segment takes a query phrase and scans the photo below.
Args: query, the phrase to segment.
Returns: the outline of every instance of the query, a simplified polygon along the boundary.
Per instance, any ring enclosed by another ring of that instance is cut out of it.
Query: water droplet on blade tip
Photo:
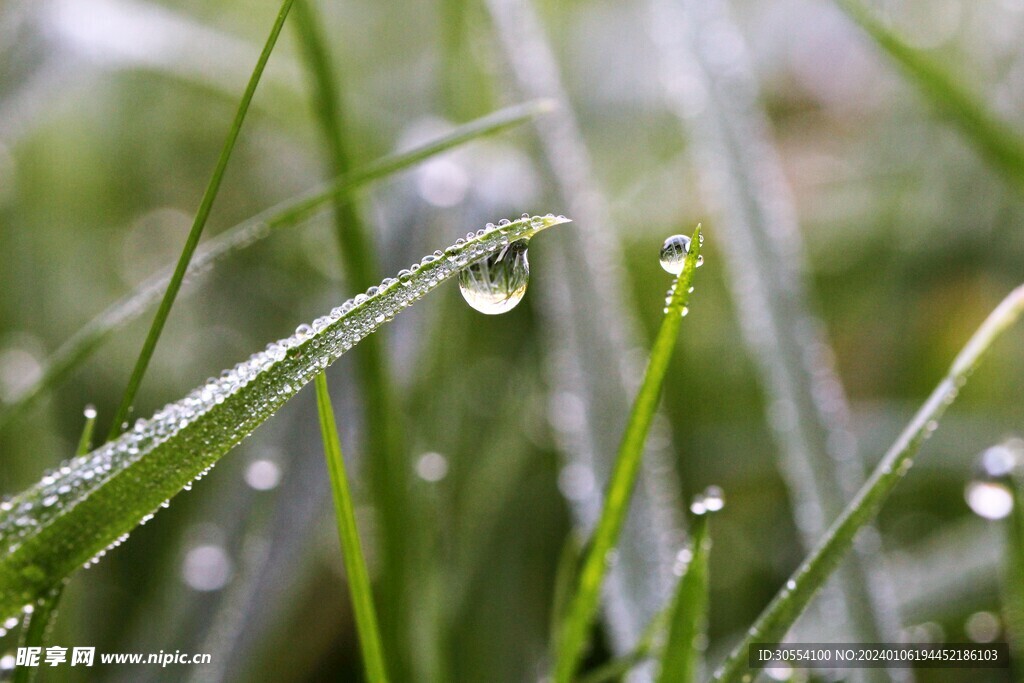
[[[462,270],[459,276],[459,283],[461,292],[468,305],[482,313],[492,315],[504,313],[514,308],[524,297],[529,281],[528,245],[527,240],[517,240],[504,248],[496,254],[481,260]]]

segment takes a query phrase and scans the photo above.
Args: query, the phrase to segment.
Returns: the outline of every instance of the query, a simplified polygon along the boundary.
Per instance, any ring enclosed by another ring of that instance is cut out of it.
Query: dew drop
[[[459,277],[460,290],[464,298],[471,307],[482,313],[492,315],[504,313],[514,308],[524,297],[529,279],[529,267],[527,250],[528,244],[526,239],[513,242],[494,255],[477,262],[462,270]]]
[[[667,238],[663,244],[660,251],[660,262],[661,266],[665,271],[678,276],[682,271],[686,255],[689,250],[691,239],[685,235],[677,234]]]

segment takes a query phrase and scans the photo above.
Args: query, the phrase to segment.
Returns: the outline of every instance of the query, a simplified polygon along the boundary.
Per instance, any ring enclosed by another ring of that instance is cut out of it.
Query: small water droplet
[[[491,315],[504,313],[514,308],[522,299],[525,294],[529,280],[528,245],[527,240],[518,240],[510,244],[494,255],[479,261],[466,268],[460,273],[459,280],[461,293],[470,306],[479,312]]]
[[[704,492],[704,505],[709,512],[715,512],[721,510],[724,506],[724,492],[719,486],[708,486]]]
[[[660,251],[660,262],[661,266],[665,271],[678,276],[682,271],[685,259],[690,247],[691,239],[684,235],[678,234],[668,237],[664,242]]]

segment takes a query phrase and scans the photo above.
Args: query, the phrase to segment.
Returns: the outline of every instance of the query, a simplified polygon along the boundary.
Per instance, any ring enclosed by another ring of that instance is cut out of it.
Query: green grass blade
[[[885,500],[909,469],[913,458],[923,442],[937,428],[937,421],[952,402],[973,369],[998,336],[1016,321],[1024,310],[1024,284],[1009,294],[981,325],[953,361],[950,369],[874,470],[864,485],[814,549],[795,571],[785,586],[773,599],[715,674],[714,681],[740,681],[747,672],[747,656],[749,647],[756,642],[779,642],[851,547],[858,531],[872,520]]]
[[[366,563],[357,529],[353,503],[345,469],[341,447],[328,390],[326,375],[321,372],[315,378],[318,412],[326,460],[330,477],[339,535],[367,679],[372,683],[386,682],[387,678],[381,642]]]
[[[309,325],[300,326],[294,335],[273,344],[177,401],[164,407],[149,420],[140,420],[124,435],[46,475],[38,484],[0,506],[0,615],[7,616],[45,593],[50,587],[122,539],[148,515],[206,471],[332,362],[403,310],[469,265],[500,251],[508,242],[529,237],[569,219],[550,216],[499,223],[449,247],[441,258],[429,256],[396,279],[389,278]]]
[[[115,412],[108,436],[108,441],[120,434],[124,423],[130,413],[135,397],[146,371],[174,302],[180,289],[221,185],[226,169],[254,94],[294,0],[284,0],[244,92],[213,172],[202,198],[184,247],[164,294],[131,375],[122,400]]]
[[[645,629],[635,648],[627,654],[617,658],[579,677],[577,683],[602,683],[621,680],[632,668],[651,657],[656,649],[657,641],[663,632],[670,616],[669,611],[672,606],[671,603],[655,615]]]
[[[648,364],[628,421],[608,487],[604,505],[588,551],[560,633],[554,673],[555,683],[567,683],[572,680],[584,652],[599,601],[601,585],[608,567],[609,556],[617,543],[620,530],[625,519],[639,468],[647,434],[658,404],[666,372],[675,348],[684,310],[688,302],[690,286],[699,256],[701,233],[699,226],[694,233],[682,272],[675,280],[664,318],[654,343]]]
[[[57,608],[63,592],[63,583],[59,583],[50,593],[37,599],[32,605],[32,610],[25,614],[22,630],[18,644],[18,648],[43,648],[48,640],[49,634],[57,614]],[[20,666],[15,669],[12,679],[12,683],[33,683],[41,666]]]
[[[909,45],[880,21],[860,0],[835,0],[838,6],[867,33],[870,37],[903,71],[935,109],[956,126],[964,136],[988,162],[1019,190],[1024,190],[1024,137],[990,112],[984,103],[984,98],[967,90],[956,81],[942,64],[922,51]]]
[[[410,602],[404,594],[408,587],[408,551],[406,542],[412,523],[407,494],[412,469],[407,464],[401,422],[390,417],[399,411],[383,342],[379,337],[367,339],[355,355],[358,376],[361,381],[367,440],[367,471],[378,514],[382,552],[381,596],[384,607],[382,624],[392,663],[391,672],[398,679],[408,679],[405,637]],[[350,155],[345,143],[343,103],[313,0],[301,0],[295,5],[294,18],[314,95],[314,104],[332,176],[343,177],[351,172]],[[351,196],[334,197],[333,210],[342,271],[349,286],[360,292],[379,278],[379,261],[372,234],[361,218]]]
[[[507,131],[551,110],[553,105],[548,101],[538,100],[502,109],[458,127],[450,133],[406,152],[386,156],[361,169],[294,199],[282,203],[224,232],[199,249],[189,266],[185,280],[210,268],[214,263],[267,237],[280,229],[293,226],[313,216],[337,198],[349,196],[353,190],[406,169],[434,156],[477,139]],[[0,428],[19,416],[40,396],[66,379],[119,328],[136,319],[157,302],[169,285],[171,274],[169,270],[147,281],[127,296],[112,305],[78,331],[47,360],[39,379],[12,399],[0,405]]]
[[[680,580],[672,603],[668,638],[664,649],[658,683],[689,683],[696,680],[701,657],[698,641],[699,636],[705,633],[708,607],[708,559],[711,545],[708,529],[709,511],[693,516],[691,527],[691,557]]]
[[[48,594],[36,601],[31,612],[26,614],[19,644],[19,648],[42,647],[47,641],[49,632],[54,622],[65,583],[61,581]],[[93,406],[87,406],[84,411],[85,421],[75,454],[77,456],[85,455],[89,451],[97,415]],[[16,669],[12,679],[13,683],[32,683],[40,668],[23,666]]]
[[[601,504],[636,388],[632,380],[643,374],[632,351],[650,342],[627,294],[632,288],[624,238],[634,226],[621,223],[613,215],[570,91],[562,77],[562,37],[557,28],[544,24],[549,4],[532,0],[486,0],[491,40],[512,79],[492,83],[496,93],[513,87],[525,97],[551,97],[561,105],[553,115],[537,121],[535,127],[550,189],[585,230],[570,232],[547,258],[564,277],[546,282],[539,301],[550,400],[559,400],[553,389],[569,392],[583,399],[583,422],[571,436],[555,429],[555,444],[563,464],[593,472],[595,485],[584,495],[567,499],[575,527],[587,536],[593,531]],[[676,455],[670,429],[649,440],[632,506],[602,598],[603,618],[608,647],[619,657],[633,649],[647,624],[670,597],[673,582],[670,569],[685,533]],[[627,368],[620,372],[594,372],[594,368]]]
[[[831,354],[827,328],[813,306],[813,294],[797,212],[753,75],[757,72],[745,49],[735,50],[727,61],[706,37],[712,31],[727,30],[739,39],[742,33],[730,16],[729,0],[651,0],[651,36],[656,36],[666,85],[679,77],[698,79],[706,103],[695,116],[690,111],[692,104],[679,88],[666,88],[667,102],[688,133],[694,164],[713,190],[708,196],[717,219],[727,278],[743,340],[765,397],[766,425],[773,441],[780,471],[792,501],[799,501],[799,512],[794,518],[805,552],[811,549],[867,476],[853,434],[849,407],[842,379],[828,358]],[[836,617],[824,626],[826,639],[878,642],[892,640],[899,625],[892,601],[885,599],[889,583],[867,543],[846,563],[826,589]],[[865,670],[863,680],[900,679],[900,671]],[[771,406],[785,406],[792,419],[779,420]]]

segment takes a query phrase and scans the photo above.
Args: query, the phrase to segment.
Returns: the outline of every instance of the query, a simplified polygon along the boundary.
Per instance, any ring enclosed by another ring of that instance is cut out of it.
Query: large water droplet
[[[529,267],[527,251],[527,240],[518,240],[510,244],[494,255],[477,262],[464,269],[459,276],[460,289],[464,298],[471,307],[482,313],[492,315],[504,313],[515,307],[522,299],[525,294],[529,279]]]
[[[690,247],[691,239],[685,235],[677,234],[667,238],[663,244],[660,251],[660,264],[664,270],[674,275],[679,275],[682,271],[685,259]]]

